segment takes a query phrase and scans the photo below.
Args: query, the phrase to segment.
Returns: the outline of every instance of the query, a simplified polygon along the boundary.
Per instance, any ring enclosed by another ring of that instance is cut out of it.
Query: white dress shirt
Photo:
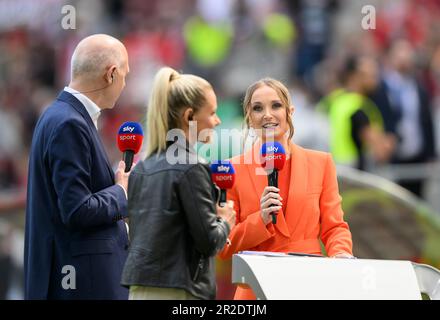
[[[96,128],[98,131],[98,119],[101,113],[101,110],[93,101],[83,94],[74,89],[71,88],[67,86],[63,90],[72,94],[83,104],[86,109]]]

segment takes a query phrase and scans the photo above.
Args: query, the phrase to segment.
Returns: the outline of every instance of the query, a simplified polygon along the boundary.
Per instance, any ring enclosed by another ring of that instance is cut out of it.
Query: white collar
[[[86,109],[96,128],[97,130],[98,128],[98,119],[100,115],[101,111],[101,109],[89,98],[83,94],[78,91],[67,86],[63,90],[72,94],[83,104]]]

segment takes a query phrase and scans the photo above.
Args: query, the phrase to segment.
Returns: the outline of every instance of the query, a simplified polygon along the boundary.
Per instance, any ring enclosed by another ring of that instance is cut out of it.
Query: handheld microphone
[[[134,155],[139,152],[142,145],[143,137],[143,132],[142,128],[140,124],[135,122],[124,122],[120,127],[118,132],[117,141],[118,147],[121,152],[123,152],[123,160],[126,166],[125,168],[125,172],[129,172],[132,166]]]
[[[286,160],[286,156],[285,151],[283,147],[280,142],[274,141],[276,142],[270,142],[264,143],[261,149],[262,163],[263,168],[268,172],[268,185],[278,188],[278,171],[283,169]],[[276,225],[276,218],[277,212],[271,213],[272,217],[272,223]],[[270,206],[275,206],[274,204]]]
[[[220,189],[219,207],[224,207],[226,204],[226,190],[232,188],[234,184],[235,180],[235,172],[234,168],[231,163],[227,160],[220,161],[215,161],[210,165],[211,173],[211,179]]]

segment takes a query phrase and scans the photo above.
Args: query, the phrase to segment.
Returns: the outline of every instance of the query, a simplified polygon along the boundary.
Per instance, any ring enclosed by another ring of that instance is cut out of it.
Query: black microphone
[[[272,142],[264,143],[261,150],[262,160],[262,165],[265,170],[269,172],[268,177],[268,185],[278,188],[278,171],[281,170],[284,166],[286,159],[285,151],[280,142]],[[272,219],[272,223],[276,225],[276,218],[277,212],[271,213]],[[276,205],[272,204],[271,207]]]

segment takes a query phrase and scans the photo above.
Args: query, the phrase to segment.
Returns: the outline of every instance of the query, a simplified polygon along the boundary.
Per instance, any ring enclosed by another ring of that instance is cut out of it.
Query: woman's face
[[[249,126],[256,130],[258,134],[264,141],[269,137],[275,140],[281,140],[288,131],[289,127],[287,120],[286,108],[289,108],[289,112],[292,111],[290,107],[283,104],[282,100],[274,89],[268,86],[262,86],[254,91],[250,101],[250,105]]]
[[[205,94],[206,100],[206,104],[202,107],[195,113],[192,120],[197,122],[197,140],[201,142],[206,143],[210,142],[212,135],[213,129],[221,123],[219,118],[216,113],[217,109],[217,103],[216,96],[213,90],[209,89],[206,89]]]

